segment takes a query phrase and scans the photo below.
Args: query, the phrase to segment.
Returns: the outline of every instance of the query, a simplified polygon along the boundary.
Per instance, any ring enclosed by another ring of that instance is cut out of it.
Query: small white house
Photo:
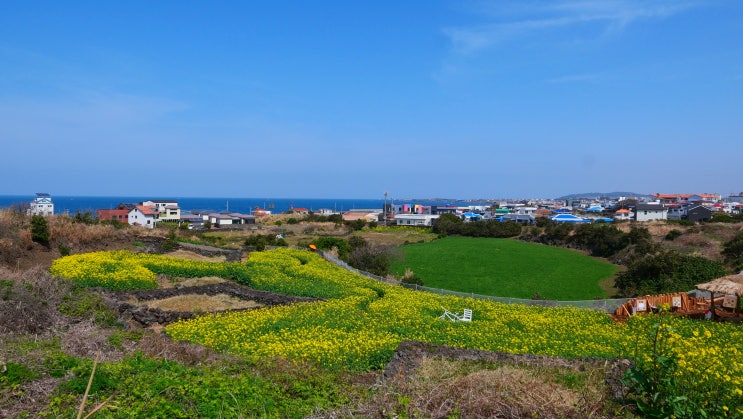
[[[233,224],[233,217],[227,214],[215,213],[209,213],[209,221],[212,225],[217,226],[224,226]]]
[[[431,227],[433,224],[433,220],[439,218],[439,215],[425,214],[396,214],[394,218],[396,225],[401,226],[410,226]]]
[[[54,205],[52,201],[51,195],[47,193],[36,193],[36,197],[30,204],[28,211],[27,211],[29,215],[43,215],[41,216],[53,215],[54,211]]]
[[[525,215],[536,216],[538,207],[529,207],[523,206],[525,207],[518,207],[516,212],[514,213],[521,215]]]
[[[631,210],[627,209],[620,209],[616,211],[614,215],[614,219],[618,221],[626,220],[630,220],[634,219],[634,214]]]
[[[156,221],[156,214],[153,208],[148,206],[138,205],[129,212],[128,216],[128,220],[130,225],[140,226],[151,229],[154,228]]]
[[[645,204],[638,203],[635,209],[635,216],[634,220],[637,221],[667,220],[667,210],[664,205],[659,203]]]
[[[680,220],[686,218],[688,206],[684,205],[675,204],[668,207],[667,216],[667,220]]]

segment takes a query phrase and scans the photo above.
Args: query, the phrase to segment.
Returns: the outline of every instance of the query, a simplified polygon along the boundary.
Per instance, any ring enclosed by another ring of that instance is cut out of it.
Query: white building
[[[401,226],[410,226],[431,227],[433,224],[433,220],[439,218],[439,215],[423,214],[395,214],[394,219],[396,225]]]
[[[128,220],[130,225],[140,226],[151,229],[155,227],[156,220],[157,220],[155,211],[154,211],[153,207],[141,205],[137,205],[136,207],[131,210],[128,215]]]
[[[36,197],[32,202],[31,200],[30,206],[27,212],[30,215],[40,215],[45,216],[54,214],[54,205],[52,201],[51,195],[47,193],[36,193]]]
[[[228,214],[214,213],[210,213],[208,221],[215,226],[222,226],[229,225],[233,224],[234,218]]]
[[[667,214],[667,220],[681,220],[686,218],[688,206],[686,205],[681,205],[676,204],[669,206]]]
[[[160,221],[179,221],[181,217],[181,209],[176,201],[164,200],[151,200],[142,202],[142,206],[155,207],[156,218]]]
[[[619,221],[626,220],[633,220],[634,218],[634,212],[628,209],[620,209],[616,211],[614,215],[614,219]]]
[[[638,203],[635,209],[635,221],[642,221],[663,220],[667,220],[667,210],[663,204],[657,203],[652,203],[644,204]]]

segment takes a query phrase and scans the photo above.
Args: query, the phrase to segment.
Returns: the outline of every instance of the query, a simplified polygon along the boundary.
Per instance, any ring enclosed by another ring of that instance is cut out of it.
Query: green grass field
[[[571,250],[509,239],[448,237],[431,242],[408,245],[401,247],[402,256],[393,262],[392,271],[399,276],[408,268],[424,281],[424,286],[485,295],[522,298],[532,298],[537,292],[544,298],[555,300],[586,300],[609,297],[599,284],[603,280],[613,277],[618,267]]]

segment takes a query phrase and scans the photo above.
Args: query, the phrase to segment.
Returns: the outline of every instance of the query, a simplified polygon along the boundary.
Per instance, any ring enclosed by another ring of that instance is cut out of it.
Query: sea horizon
[[[237,213],[250,214],[257,209],[269,210],[273,213],[283,213],[288,211],[292,208],[305,208],[311,211],[328,210],[335,212],[340,212],[358,209],[383,209],[384,203],[393,204],[450,205],[461,206],[492,202],[487,200],[475,200],[436,198],[418,199],[414,198],[396,199],[390,197],[369,199],[357,198],[267,198],[257,197],[240,198],[232,197],[163,197],[137,196],[51,195],[55,214],[69,214],[90,212],[94,214],[99,209],[112,209],[122,203],[138,203],[150,200],[171,200],[177,202],[182,212],[207,210],[216,212],[227,211]],[[0,195],[0,208],[7,208],[15,205],[29,203],[35,198],[35,194],[27,195]]]

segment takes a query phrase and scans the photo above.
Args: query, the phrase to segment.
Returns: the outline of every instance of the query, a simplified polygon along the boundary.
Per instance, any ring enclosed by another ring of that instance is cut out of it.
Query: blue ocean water
[[[195,210],[206,210],[219,212],[227,210],[231,212],[249,214],[257,208],[269,210],[273,213],[280,213],[285,212],[292,208],[306,208],[312,211],[323,209],[339,212],[355,209],[383,209],[385,199],[339,199],[317,198],[241,198],[157,197],[105,196],[52,196],[55,214],[73,213],[91,211],[94,215],[97,209],[113,209],[121,203],[138,203],[149,200],[172,200],[177,202],[183,212]],[[478,205],[477,202],[458,200],[437,200],[421,199],[393,200],[388,198],[387,203],[404,204],[443,205]],[[35,195],[0,195],[0,208],[5,208],[20,204],[30,203],[35,197]]]

